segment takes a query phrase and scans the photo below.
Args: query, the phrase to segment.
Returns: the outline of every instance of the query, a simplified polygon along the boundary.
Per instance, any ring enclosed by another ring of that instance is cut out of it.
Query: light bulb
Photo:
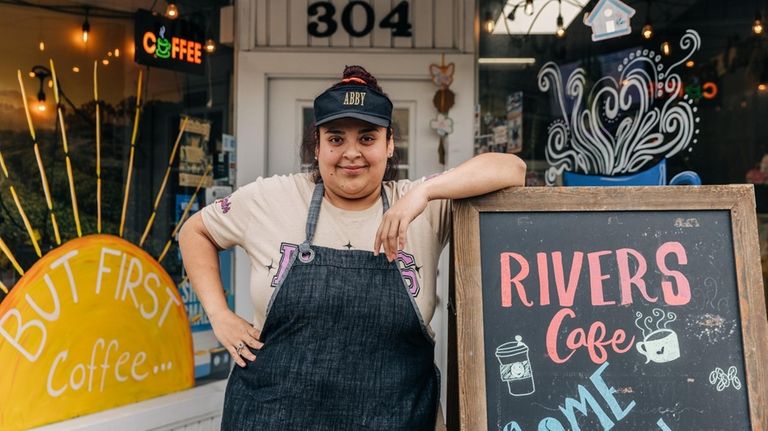
[[[173,1],[169,1],[166,9],[165,16],[171,19],[175,19],[179,16],[179,12],[177,7]]]
[[[72,70],[74,73],[78,73],[80,72],[80,68],[78,66],[74,66],[72,69]]]
[[[759,35],[763,33],[764,29],[762,22],[760,19],[758,19],[754,21],[752,28],[752,30],[755,35]]]
[[[487,33],[492,33],[495,27],[495,24],[492,17],[490,13],[486,13],[484,23],[484,27]]]
[[[664,41],[661,45],[661,49],[662,53],[666,56],[669,56],[671,53],[671,45],[668,41]]]
[[[120,52],[119,48],[115,48],[114,52],[114,56],[117,57],[121,56],[120,55]]]
[[[38,101],[36,108],[38,112],[42,112],[46,111],[47,108],[44,102],[42,101]]]
[[[564,26],[563,17],[560,15],[558,15],[556,23],[557,26],[556,35],[559,39],[564,37],[566,32]]]
[[[102,62],[103,66],[104,64],[105,66],[109,64],[109,60],[107,59],[103,59]]]
[[[641,34],[642,34],[643,38],[647,39],[651,39],[653,36],[653,29],[652,24],[648,23],[643,26]]]
[[[217,47],[215,41],[211,38],[210,38],[206,40],[205,44],[205,48],[206,52],[210,54],[215,52]]]
[[[89,38],[90,26],[87,16],[86,17],[84,23],[83,21],[82,30],[82,38],[84,43],[87,43]]]
[[[45,45],[43,41],[40,41],[39,44],[39,49],[40,51],[44,51],[45,49]]]

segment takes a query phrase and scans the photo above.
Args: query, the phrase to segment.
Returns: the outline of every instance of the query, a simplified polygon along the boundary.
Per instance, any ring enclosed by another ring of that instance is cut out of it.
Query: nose
[[[351,145],[347,145],[344,151],[343,157],[347,158],[348,159],[354,159],[360,156],[361,154],[357,143],[352,143]]]

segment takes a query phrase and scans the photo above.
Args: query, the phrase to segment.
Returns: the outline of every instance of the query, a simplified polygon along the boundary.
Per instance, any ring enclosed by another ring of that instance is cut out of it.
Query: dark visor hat
[[[355,118],[382,127],[389,127],[391,123],[393,105],[387,96],[365,85],[342,85],[337,87],[328,89],[314,100],[315,125],[318,126],[340,118]]]

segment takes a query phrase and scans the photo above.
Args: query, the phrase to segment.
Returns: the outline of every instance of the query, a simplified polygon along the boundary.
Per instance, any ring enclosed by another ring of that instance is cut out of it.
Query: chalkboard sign
[[[526,430],[768,430],[766,404],[767,329],[752,186],[707,186],[701,187],[551,188],[514,189],[455,203],[454,227],[460,418],[461,430],[521,431]]]

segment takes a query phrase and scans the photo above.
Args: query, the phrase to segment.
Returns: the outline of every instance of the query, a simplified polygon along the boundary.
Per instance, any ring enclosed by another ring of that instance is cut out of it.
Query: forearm
[[[191,284],[209,318],[213,319],[216,315],[228,311],[228,307],[221,280],[217,246],[208,235],[202,222],[201,214],[197,213],[184,224],[179,235],[179,246],[182,254],[184,266]]]
[[[440,199],[458,199],[480,195],[512,186],[521,186],[525,184],[526,165],[519,157],[511,154],[497,153],[485,153],[472,158],[461,164],[454,169],[427,181],[423,183],[429,200]]]

